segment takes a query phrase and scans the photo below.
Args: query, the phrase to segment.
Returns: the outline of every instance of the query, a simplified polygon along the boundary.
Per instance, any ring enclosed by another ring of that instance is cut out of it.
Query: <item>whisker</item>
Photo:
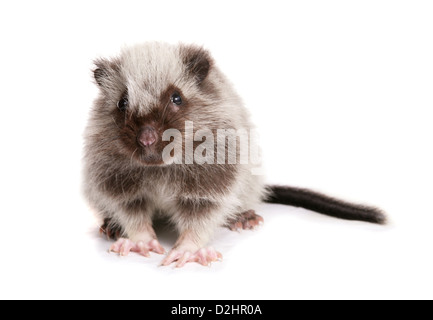
[[[135,131],[135,129],[131,126],[133,125],[127,124],[126,127],[133,131],[134,133]]]
[[[113,141],[120,140],[120,138],[123,136],[121,135],[113,137],[111,137],[111,138],[98,141],[97,146],[100,147],[104,147],[109,144],[113,142]]]
[[[138,148],[136,148],[132,154],[130,160],[130,165],[132,166],[133,157],[136,151],[138,151]]]
[[[114,123],[118,129],[121,129],[119,125],[117,123],[113,116],[111,116],[112,119]]]
[[[164,125],[166,120],[167,112],[168,107],[171,101],[169,101],[165,106],[162,113],[162,124]]]

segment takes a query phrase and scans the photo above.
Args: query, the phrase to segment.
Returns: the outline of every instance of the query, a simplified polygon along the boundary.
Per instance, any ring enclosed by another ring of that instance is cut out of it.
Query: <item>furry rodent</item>
[[[346,203],[308,190],[289,187],[265,186],[260,175],[252,174],[257,163],[240,161],[240,147],[229,148],[229,143],[225,143],[223,162],[217,160],[218,147],[215,140],[212,149],[206,149],[207,160],[213,157],[214,161],[203,162],[194,158],[194,153],[203,141],[190,139],[200,130],[212,133],[216,138],[220,129],[250,132],[253,127],[247,110],[230,83],[218,68],[208,51],[195,45],[173,45],[153,42],[124,48],[119,56],[109,59],[99,59],[95,61],[94,78],[100,93],[95,101],[85,133],[84,178],[85,194],[90,204],[101,216],[104,222],[101,230],[116,240],[110,250],[126,256],[131,250],[146,256],[151,252],[164,253],[164,248],[158,243],[151,221],[157,216],[164,216],[176,227],[179,237],[174,247],[161,262],[164,266],[174,262],[179,268],[188,262],[198,262],[204,265],[221,258],[221,254],[206,245],[218,227],[227,226],[231,228],[252,228],[264,220],[253,210],[263,201],[300,206],[337,217],[383,223],[386,218],[379,209]],[[181,135],[181,139],[167,138],[164,133],[173,128]],[[169,159],[162,154],[169,146],[171,151]],[[189,151],[187,144],[189,138],[192,142]],[[193,125],[190,132],[187,127],[187,123]]]

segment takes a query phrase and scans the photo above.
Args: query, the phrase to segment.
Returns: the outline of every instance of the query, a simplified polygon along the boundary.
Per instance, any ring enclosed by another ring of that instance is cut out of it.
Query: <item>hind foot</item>
[[[226,225],[229,229],[233,231],[237,231],[238,229],[249,230],[253,229],[260,225],[264,223],[264,219],[259,215],[256,214],[254,210],[249,210],[240,214],[237,218],[229,220],[227,224]]]

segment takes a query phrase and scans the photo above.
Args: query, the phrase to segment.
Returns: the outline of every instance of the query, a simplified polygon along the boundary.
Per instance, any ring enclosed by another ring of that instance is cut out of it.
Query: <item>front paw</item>
[[[150,256],[149,252],[154,252],[160,254],[166,253],[164,249],[156,239],[153,239],[149,241],[142,241],[134,242],[128,239],[124,238],[120,238],[110,247],[109,251],[117,253],[121,256],[127,256],[131,252],[135,252],[146,257]]]
[[[209,266],[213,261],[222,261],[222,254],[217,251],[211,247],[205,247],[207,248],[202,248],[194,252],[186,249],[179,248],[175,248],[171,250],[161,264],[163,266],[167,266],[173,263],[176,263],[175,266],[177,268],[183,267],[186,263],[191,262],[195,262],[199,263],[204,266]]]

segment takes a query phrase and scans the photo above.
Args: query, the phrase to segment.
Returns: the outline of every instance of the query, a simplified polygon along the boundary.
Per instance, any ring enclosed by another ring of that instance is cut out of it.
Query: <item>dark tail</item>
[[[327,215],[348,220],[358,220],[381,224],[386,224],[386,215],[379,209],[372,207],[354,204],[335,199],[319,193],[306,189],[283,186],[267,186],[271,193],[264,202],[282,204],[305,208],[311,210]]]

